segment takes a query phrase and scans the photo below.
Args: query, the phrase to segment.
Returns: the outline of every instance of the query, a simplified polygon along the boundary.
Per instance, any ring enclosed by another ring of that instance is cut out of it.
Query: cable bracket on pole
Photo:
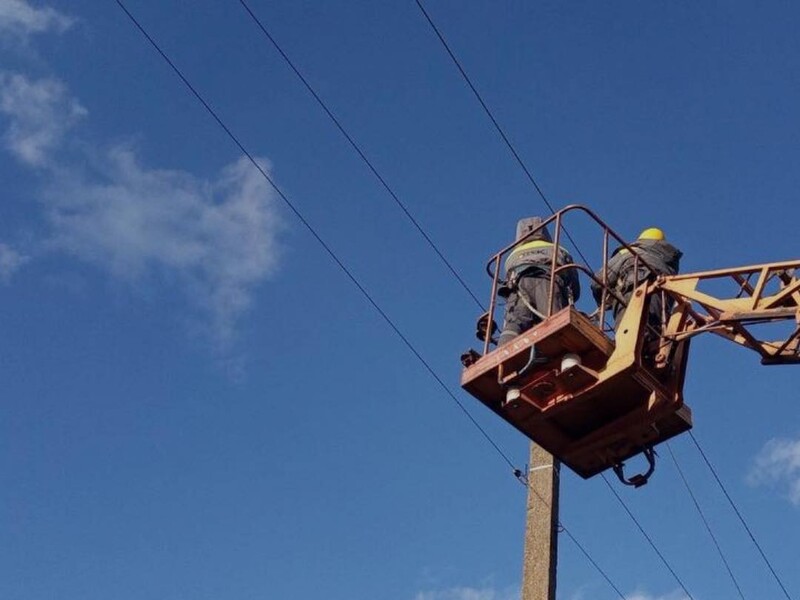
[[[518,468],[513,468],[513,473],[514,477],[527,487],[528,483],[528,479],[526,475],[527,465],[525,470]]]

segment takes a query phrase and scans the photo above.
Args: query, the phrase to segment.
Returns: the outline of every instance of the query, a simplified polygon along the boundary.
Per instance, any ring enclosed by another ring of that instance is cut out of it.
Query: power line
[[[245,0],[238,0],[257,26],[295,74],[380,183],[462,287],[478,306],[484,310],[483,304],[380,173],[364,152],[275,39]],[[466,409],[397,327],[305,220],[199,95],[118,0],[118,3],[181,78],[270,183],[356,286],[435,379],[513,470],[516,476],[520,479],[520,472]],[[556,211],[470,78],[420,0],[415,0],[417,5],[496,129],[517,163],[550,211]],[[680,467],[668,443],[668,449],[691,498],[740,596],[744,600],[744,595]],[[692,597],[673,569],[607,479],[603,476],[605,482],[657,554],[687,595]],[[738,516],[787,597],[788,593],[769,562],[693,435],[691,436]],[[624,596],[564,525],[558,522],[562,529],[623,600]],[[585,263],[590,264],[569,232],[564,228],[565,234]]]
[[[546,196],[530,170],[523,160],[508,136],[474,84],[442,33],[432,19],[420,0],[414,0],[428,23],[434,32],[466,83],[478,101],[517,163],[552,214],[556,212],[553,206]],[[576,242],[566,228],[563,228],[566,235],[585,264],[591,268],[591,264],[581,251]]]
[[[412,353],[499,455],[512,470],[517,479],[527,487],[527,482],[506,454],[476,420],[429,364],[415,347],[374,299],[360,282],[284,193],[237,137],[155,41],[127,8],[121,0],[116,0],[117,4],[139,31],[157,52],[238,148],[244,154],[336,264]],[[575,537],[563,524],[558,524],[616,592],[624,599],[623,595]],[[540,500],[545,501],[538,493],[534,492]]]
[[[563,524],[559,523],[561,528],[579,549],[596,570],[598,571],[609,585],[619,596],[622,600],[626,600],[626,597],[596,562],[588,553],[585,548],[581,545]]]
[[[351,271],[287,196],[208,103],[126,7],[121,0],[115,0],[131,21],[207,111],[281,198],[339,268],[400,339],[407,348],[416,358],[510,468],[517,477],[520,472],[508,456],[476,420],[422,355],[371,295]]]
[[[708,533],[711,538],[722,561],[738,593],[739,597],[745,600],[743,592],[724,554],[718,541],[711,528],[710,524],[706,518],[692,489],[685,476],[669,443],[667,441],[666,446],[671,457],[689,495]]]
[[[485,310],[484,306],[462,277],[403,202],[370,160],[360,146],[345,128],[340,121],[279,44],[263,23],[250,7],[245,0],[238,0],[242,6],[266,38],[273,46],[338,129],[378,181],[388,193],[446,267],[467,293],[481,309]]]
[[[608,480],[604,473],[601,476],[608,487],[650,545],[665,566],[690,600],[694,599],[673,568],[661,552],[635,516],[631,511],[627,505]]]
[[[451,48],[444,36],[431,17],[420,0],[415,0],[418,7],[466,83],[478,101],[517,163],[542,200],[551,212],[555,212],[554,208],[506,133]],[[622,499],[603,474],[604,481],[647,540],[656,553],[690,599],[692,596],[665,558]],[[590,266],[589,262],[569,232],[564,227],[564,232],[583,261]]]
[[[577,547],[590,563],[605,580],[608,584],[619,596],[622,600],[626,600],[625,596],[602,568],[593,558],[588,551],[559,519],[557,523],[559,531],[563,531]],[[552,510],[551,504],[530,485],[529,481],[525,480],[526,486],[529,493],[533,493],[542,503],[547,508]]]
[[[793,600],[791,596],[758,542],[743,516],[724,485],[706,454],[691,430],[689,434],[696,447],[720,488],[755,546],[781,589],[787,600]]]
[[[451,264],[403,203],[396,194],[343,125],[283,49],[245,0],[238,0],[257,26],[295,74],[373,174],[402,210],[457,280],[482,310],[483,305]],[[574,535],[559,521],[558,525],[617,594],[624,600],[624,595]],[[527,481],[523,481],[520,475],[516,475],[541,502],[548,504],[541,495],[527,485]]]

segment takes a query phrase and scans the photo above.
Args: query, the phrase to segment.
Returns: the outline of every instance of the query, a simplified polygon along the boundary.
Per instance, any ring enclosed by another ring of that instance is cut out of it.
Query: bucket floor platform
[[[680,344],[668,368],[659,371],[639,359],[641,352],[616,352],[615,344],[588,317],[568,306],[510,342],[469,363],[462,374],[461,386],[497,414],[584,478],[590,477],[691,428],[691,411],[683,402],[682,389],[689,343]],[[582,361],[561,371],[563,357],[569,353],[578,355]],[[519,389],[519,398],[506,402],[508,388]],[[531,362],[533,346],[536,360]]]

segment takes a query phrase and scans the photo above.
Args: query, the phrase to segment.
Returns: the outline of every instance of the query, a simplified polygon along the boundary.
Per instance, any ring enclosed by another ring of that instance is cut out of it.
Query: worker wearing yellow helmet
[[[504,344],[547,317],[550,306],[549,292],[553,257],[555,252],[557,268],[574,262],[569,253],[563,248],[556,248],[540,216],[520,219],[517,225],[516,245],[511,251],[505,263],[506,280],[497,293],[507,298],[504,322],[498,345]],[[573,269],[567,269],[556,275],[552,311],[556,312],[577,300],[580,294],[580,290],[577,272]]]
[[[651,227],[642,231],[637,240],[646,240],[665,241],[666,238],[664,232],[660,229],[655,227]]]
[[[634,254],[622,245],[613,253],[607,264],[607,282],[609,289],[613,290],[627,302],[636,286],[648,280],[652,280],[661,275],[673,275],[678,273],[682,252],[667,241],[663,231],[656,227],[650,227],[643,230],[636,241],[628,245],[641,260],[636,261]],[[651,299],[648,311],[648,321],[652,326],[660,328],[663,314],[661,297],[657,295]],[[612,295],[610,299],[610,309],[614,312],[615,326],[619,324],[626,305],[615,300]],[[600,305],[602,294],[602,287],[593,281],[592,290],[595,299]],[[602,270],[595,274],[599,281],[603,280]],[[667,306],[667,314],[672,306]]]

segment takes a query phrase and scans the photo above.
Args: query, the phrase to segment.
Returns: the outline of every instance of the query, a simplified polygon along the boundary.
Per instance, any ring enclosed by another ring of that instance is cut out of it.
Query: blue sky
[[[4,382],[0,498],[2,530],[0,596],[14,600],[99,599],[385,598],[389,600],[505,600],[519,595],[525,492],[498,457],[127,20],[114,2],[0,0],[0,176],[4,184],[0,228],[0,376]],[[800,129],[800,9],[783,2],[668,3],[431,2],[425,3],[555,206],[587,203],[625,236],[658,224],[684,252],[683,271],[797,258]],[[487,256],[510,241],[517,218],[547,212],[439,45],[414,3],[252,1],[251,5],[473,289],[488,301]],[[129,7],[446,382],[457,390],[460,353],[472,343],[476,308],[235,1],[129,2]],[[685,392],[702,443],[793,597],[800,597],[800,449],[795,368],[761,367],[756,356],[715,338],[694,343]],[[600,479],[586,481],[564,472],[561,518],[630,600],[682,600],[684,595]],[[737,597],[670,460],[665,455],[651,484],[639,491],[617,488],[697,600]],[[783,598],[689,440],[682,437],[672,445],[749,599]],[[559,598],[604,600],[617,597],[567,537],[561,540]],[[476,418],[518,465],[527,460],[527,441],[466,395],[459,395]],[[576,223],[579,241],[590,232]]]

